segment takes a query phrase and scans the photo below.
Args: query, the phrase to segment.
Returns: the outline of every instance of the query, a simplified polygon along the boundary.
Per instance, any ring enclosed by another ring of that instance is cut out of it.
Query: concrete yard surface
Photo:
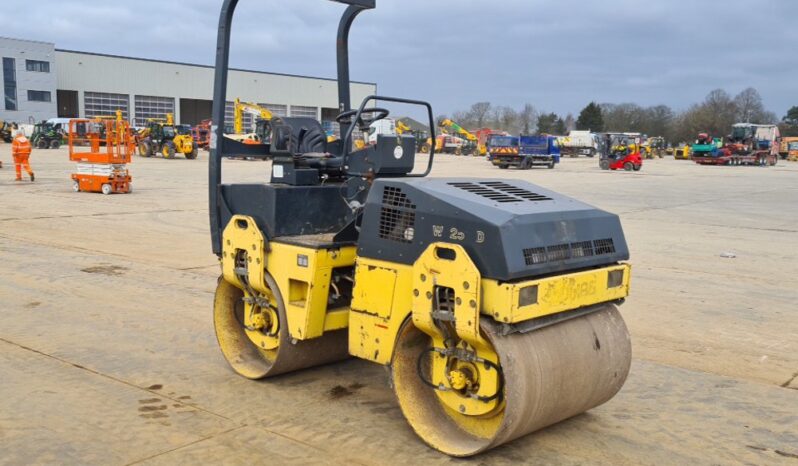
[[[620,215],[632,255],[632,295],[620,309],[631,331],[634,356],[631,374],[623,390],[607,404],[469,460],[455,460],[429,449],[412,433],[396,404],[385,368],[355,359],[253,383],[234,374],[218,350],[212,323],[212,301],[220,266],[210,249],[207,200],[207,151],[196,161],[135,158],[131,166],[134,190],[129,196],[73,193],[66,150],[35,150],[31,158],[37,181],[15,182],[9,144],[0,144],[0,335],[0,464],[452,464],[798,464],[798,163],[781,162],[775,167],[704,167],[670,158],[646,161],[641,172],[604,172],[594,159],[564,159],[556,169],[498,170],[481,158],[440,156],[432,176],[501,177],[527,180]],[[225,181],[266,181],[270,162],[225,161]]]

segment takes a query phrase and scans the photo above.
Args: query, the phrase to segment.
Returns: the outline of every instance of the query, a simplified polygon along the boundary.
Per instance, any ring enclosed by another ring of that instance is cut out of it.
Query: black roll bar
[[[209,211],[213,253],[220,255],[222,251],[221,239],[220,210],[222,170],[222,162],[224,143],[225,111],[228,76],[231,28],[234,14],[239,0],[224,0],[220,11],[217,41],[213,96],[212,119],[209,165]],[[351,26],[354,20],[361,11],[376,8],[376,0],[332,0],[337,2],[349,5],[340,20],[337,43],[338,78],[339,108],[350,109],[350,90],[348,52],[348,39]]]
[[[353,172],[349,171],[349,161],[351,150],[351,140],[355,125],[360,118],[367,104],[371,101],[381,101],[401,103],[426,107],[428,115],[431,141],[430,148],[430,155],[425,172],[418,174],[409,174],[404,176],[413,177],[425,177],[430,174],[433,164],[435,152],[435,143],[436,137],[434,119],[432,106],[427,102],[416,100],[386,96],[370,95],[363,100],[357,112],[351,119],[352,123],[349,127],[342,141],[344,156],[343,164],[345,173],[349,176],[367,176],[366,173]]]

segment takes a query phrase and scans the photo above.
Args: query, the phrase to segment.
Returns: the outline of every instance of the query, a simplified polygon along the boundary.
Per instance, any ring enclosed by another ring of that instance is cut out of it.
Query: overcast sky
[[[798,104],[798,61],[794,52],[798,42],[798,0],[377,0],[378,9],[360,14],[351,36],[352,79],[379,83],[379,93],[430,100],[437,113],[450,113],[481,100],[517,108],[528,102],[542,110],[576,114],[590,100],[615,103],[634,102],[644,105],[667,104],[678,110],[700,100],[712,89],[723,88],[734,94],[751,85],[759,90],[768,108],[782,117],[790,106]],[[206,64],[213,63],[220,0],[141,0],[125,2],[38,0],[25,7],[0,9],[1,36],[54,42],[57,48]],[[335,77],[335,36],[342,5],[323,0],[241,0],[234,21],[232,65],[240,68]]]

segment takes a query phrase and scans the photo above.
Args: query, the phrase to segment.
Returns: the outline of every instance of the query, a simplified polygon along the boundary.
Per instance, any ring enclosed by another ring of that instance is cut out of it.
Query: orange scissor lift
[[[127,168],[135,147],[129,123],[121,119],[121,113],[113,120],[99,117],[91,119],[72,119],[69,124],[69,150],[70,160],[77,163],[77,172],[71,175],[74,191],[100,192],[104,194],[119,193],[129,193],[132,189],[131,185],[132,179]]]

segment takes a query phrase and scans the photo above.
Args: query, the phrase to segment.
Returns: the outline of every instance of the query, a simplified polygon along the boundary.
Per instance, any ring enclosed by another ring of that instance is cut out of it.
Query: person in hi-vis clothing
[[[32,151],[32,147],[30,142],[24,135],[23,131],[19,130],[16,134],[16,136],[12,143],[12,153],[15,165],[16,173],[16,181],[22,181],[21,171],[23,167],[30,177],[30,181],[34,181],[35,177],[29,163],[29,158]]]

